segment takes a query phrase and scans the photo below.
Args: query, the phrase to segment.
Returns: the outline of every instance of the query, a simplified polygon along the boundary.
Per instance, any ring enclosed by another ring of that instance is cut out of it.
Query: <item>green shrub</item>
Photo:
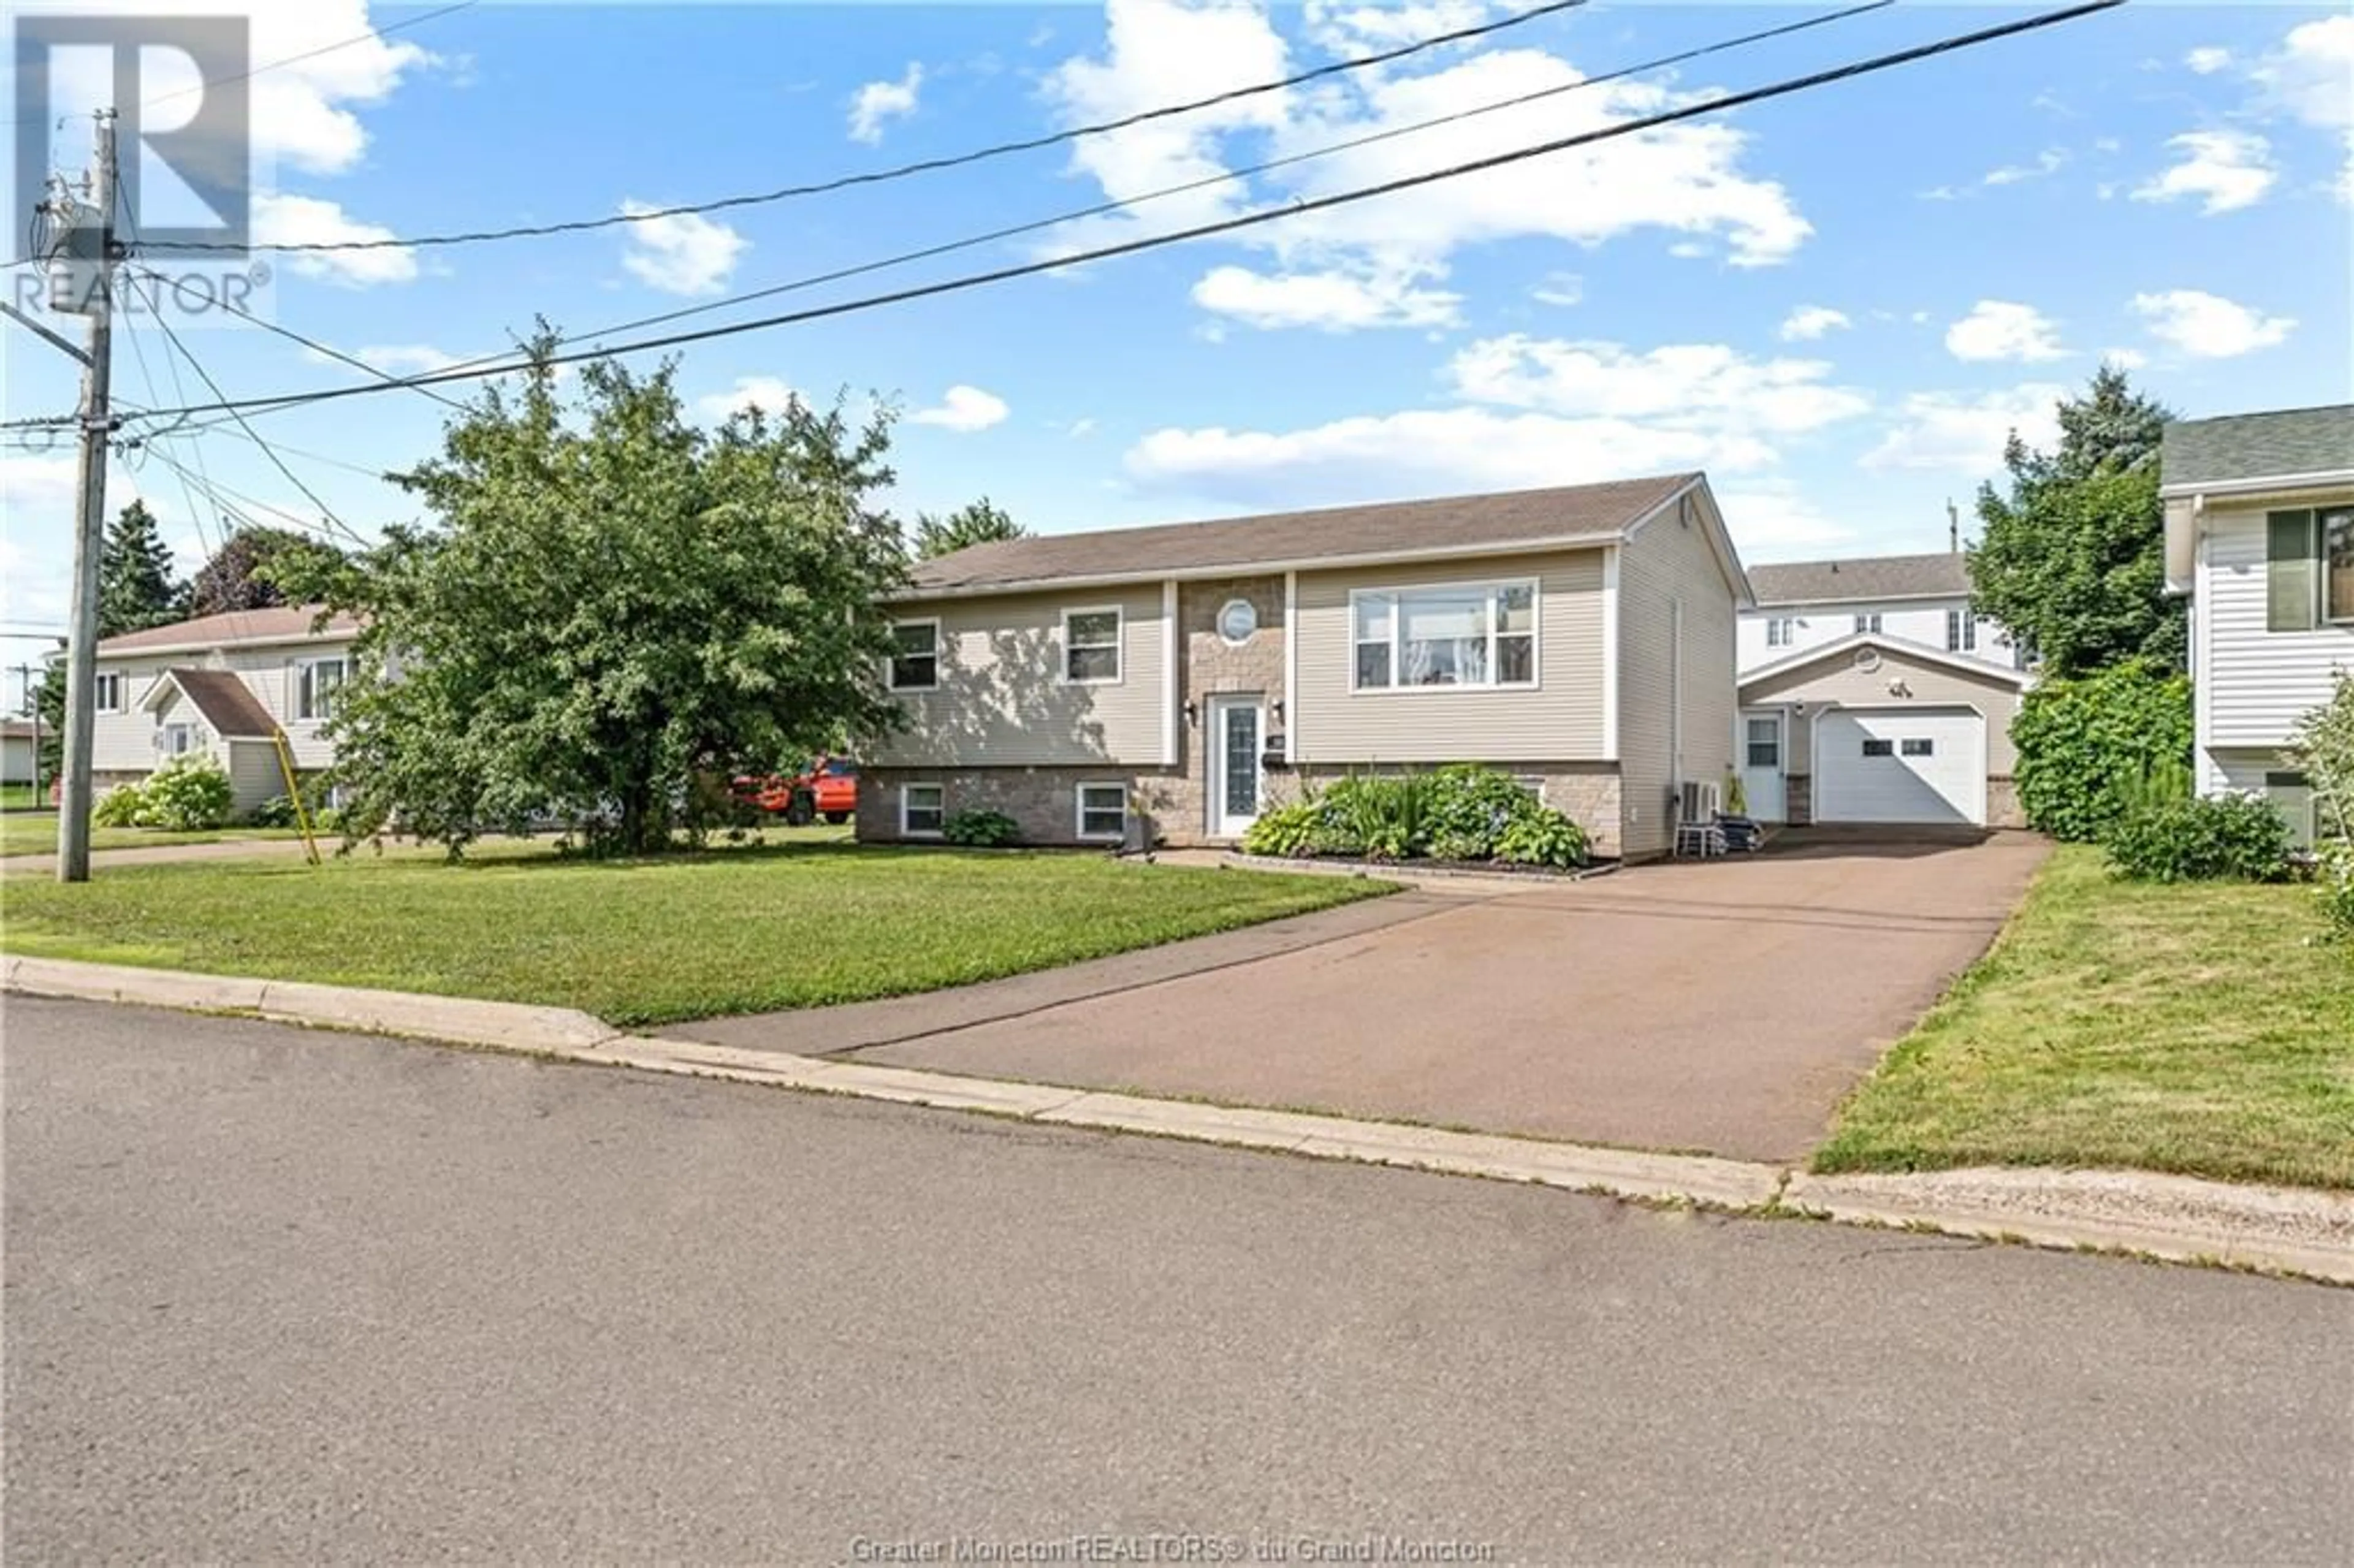
[[[1320,804],[1312,788],[1298,799],[1267,809],[1244,832],[1242,849],[1252,854],[1297,858],[1318,853],[1315,843],[1320,822]]]
[[[270,798],[248,812],[246,820],[248,825],[265,828],[292,828],[298,824],[293,802],[290,797],[281,794]]]
[[[2088,677],[2046,682],[2025,696],[2011,731],[2018,756],[2015,777],[2020,801],[2031,825],[2065,840],[2095,841],[2134,791],[2172,768],[2188,765],[2193,733],[2189,680],[2144,662],[2127,662]]]
[[[1498,841],[1495,858],[1504,863],[1567,868],[1584,864],[1589,856],[1586,834],[1575,821],[1557,810],[1539,806],[1535,811],[1522,815],[1506,828]]]
[[[942,826],[942,837],[947,842],[964,847],[1004,847],[1019,842],[1019,826],[1010,815],[992,810],[972,809],[960,811],[949,817]]]
[[[1531,791],[1508,775],[1490,768],[1458,764],[1429,775],[1430,854],[1442,859],[1474,861],[1493,859],[1498,840],[1508,826],[1541,804]]]
[[[2233,794],[2217,797],[2188,799],[2142,807],[2113,820],[2102,841],[2111,863],[2121,874],[2136,880],[2164,882],[2225,880],[2258,882],[2280,880],[2286,873],[2291,838],[2288,825],[2270,801],[2257,795]]]
[[[117,786],[97,800],[92,809],[92,821],[99,826],[128,827],[136,825],[145,804],[144,791],[137,782],[127,782]]]
[[[2338,940],[2354,939],[2354,840],[2332,839],[2317,846],[2315,872],[2317,891],[2324,918],[2329,925],[2332,936]]]
[[[234,804],[234,791],[228,775],[213,758],[194,755],[180,757],[150,777],[142,788],[142,801],[134,821],[137,826],[181,832],[208,830],[227,824]]]
[[[2292,756],[2314,793],[2320,842],[2317,845],[2316,879],[2323,913],[2337,938],[2354,940],[2354,676],[2340,673],[2336,679],[2330,699],[2302,717],[2293,737]]]

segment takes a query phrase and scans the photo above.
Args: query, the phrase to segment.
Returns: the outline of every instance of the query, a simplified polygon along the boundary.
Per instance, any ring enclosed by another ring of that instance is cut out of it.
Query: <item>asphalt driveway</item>
[[[1795,1159],[1824,1137],[1839,1097],[1990,942],[2047,850],[2041,838],[2005,832],[1979,839],[1793,838],[1758,856],[1654,865],[1577,884],[1412,894],[1263,928],[958,991],[841,1009],[685,1024],[665,1032],[688,1038],[970,1074],[1763,1160]]]

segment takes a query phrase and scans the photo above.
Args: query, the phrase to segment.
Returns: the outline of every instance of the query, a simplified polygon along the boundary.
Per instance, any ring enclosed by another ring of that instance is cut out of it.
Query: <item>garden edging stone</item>
[[[1794,1216],[2251,1268],[2354,1286],[2354,1193],[2250,1187],[2145,1172],[2007,1169],[1893,1175],[1814,1176],[1773,1165],[1702,1156],[1662,1154],[1287,1111],[1262,1110],[813,1058],[624,1033],[578,1010],[8,955],[0,980],[8,992],[222,1012],[519,1052],[581,1062],[1000,1115],[1049,1125],[1121,1131],[1551,1186],[1647,1202],[1679,1202],[1760,1216]]]

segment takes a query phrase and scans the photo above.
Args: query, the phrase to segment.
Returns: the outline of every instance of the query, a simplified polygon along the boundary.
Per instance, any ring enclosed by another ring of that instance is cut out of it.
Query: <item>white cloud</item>
[[[1443,327],[1457,324],[1459,294],[1419,288],[1410,273],[1337,270],[1267,274],[1231,265],[1215,268],[1195,283],[1191,296],[1197,306],[1259,328],[1311,327],[1332,333],[1378,327]]]
[[[1375,203],[1309,212],[1235,239],[1277,257],[1276,273],[1442,280],[1458,250],[1522,238],[1549,238],[1591,248],[1640,229],[1659,229],[1686,245],[1706,240],[1737,267],[1787,260],[1813,232],[1783,186],[1746,172],[1751,132],[1730,122],[1689,122],[1400,193]],[[1307,90],[1262,96],[1079,143],[1072,164],[1116,198],[1216,175],[1239,164],[1288,155],[1585,79],[1570,62],[1532,46],[1446,57],[1434,69],[1392,68]],[[1123,215],[1089,219],[1056,230],[1048,255],[1215,219],[1257,207],[1337,193],[1544,141],[1622,124],[1693,97],[1629,79],[1297,164],[1255,183],[1213,185]],[[1067,59],[1048,77],[1047,91],[1066,124],[1111,116],[1283,75],[1290,66],[1288,45],[1260,7],[1225,2],[1185,8],[1168,0],[1110,0],[1106,52]],[[1405,26],[1390,9],[1326,5],[1318,14],[1327,27]],[[1447,0],[1426,0],[1413,24],[1417,32]]]
[[[337,202],[326,199],[263,190],[253,196],[253,226],[256,241],[265,244],[331,244],[376,243],[397,238],[391,229],[350,218]],[[377,249],[283,253],[275,261],[299,275],[354,287],[411,282],[419,273],[415,252],[406,246],[385,246]]]
[[[2202,358],[2233,357],[2283,343],[2296,324],[2293,318],[2268,315],[2222,297],[2192,289],[2136,294],[2131,303],[2154,337],[2187,354]]]
[[[1365,0],[1308,0],[1303,16],[1313,37],[1326,51],[1347,58],[1355,58],[1467,28],[1485,21],[1503,5],[1488,0],[1382,0],[1378,5]]]
[[[1798,547],[1834,545],[1853,537],[1855,530],[1825,515],[1788,481],[1761,478],[1739,482],[1717,493],[1726,525],[1745,561],[1756,554]]]
[[[368,345],[349,351],[348,356],[386,374],[428,374],[461,364],[460,357],[428,344]],[[303,357],[315,363],[329,364],[342,363],[335,356],[305,347]]]
[[[1447,372],[1459,395],[1470,400],[1570,415],[1651,420],[1667,429],[1745,434],[1802,432],[1860,415],[1871,406],[1863,393],[1827,383],[1830,366],[1819,360],[1753,360],[1723,344],[1670,344],[1638,353],[1612,343],[1538,339],[1514,334],[1474,343],[1456,355]]]
[[[2141,369],[2148,364],[2148,355],[2141,351],[2128,347],[2111,347],[2103,350],[2100,356],[2104,363],[2126,370]]]
[[[1816,305],[1803,305],[1794,310],[1780,325],[1779,335],[1783,341],[1818,341],[1831,331],[1849,329],[1852,323],[1847,313],[1832,308]]]
[[[985,429],[1004,421],[1010,411],[1006,403],[998,397],[972,386],[959,384],[948,388],[939,406],[918,411],[909,416],[911,423],[936,426],[963,434]]]
[[[1860,460],[1866,470],[1951,471],[1985,476],[1999,470],[2006,440],[2014,430],[2031,446],[2049,449],[2058,442],[2056,406],[2067,388],[2053,384],[2030,383],[2005,391],[1979,394],[1924,393],[1908,396],[1881,441]]]
[[[1699,467],[1725,471],[1758,469],[1772,461],[1770,450],[1753,440],[1726,440],[1698,430],[1670,430],[1616,418],[1575,418],[1464,408],[1350,418],[1291,432],[1169,428],[1150,434],[1126,453],[1126,470],[1144,488],[1231,504],[1272,507],[1593,482]]]
[[[854,96],[850,111],[848,133],[852,140],[870,145],[880,143],[887,122],[915,114],[925,71],[919,62],[910,62],[900,80],[874,80],[862,85]]]
[[[2057,341],[2057,324],[2030,305],[2009,302],[1980,300],[1967,316],[1954,323],[1944,336],[1946,348],[1956,358],[1970,362],[1997,361],[2039,362],[2062,357],[2065,353]]]
[[[2048,149],[2039,154],[2033,164],[2006,165],[1991,170],[1982,177],[1982,184],[1990,186],[2001,186],[2049,176],[2067,163],[2067,153],[2058,149]]]
[[[2326,131],[2354,131],[2354,15],[2341,15],[2296,26],[2286,35],[2281,47],[2266,56],[2249,71],[2269,107],[2286,113],[2305,124]]]
[[[2202,76],[2214,74],[2229,68],[2232,62],[2232,55],[2229,49],[2221,47],[2208,46],[2191,48],[2185,56],[2184,65],[2194,73]]]
[[[1548,274],[1532,291],[1532,298],[1539,303],[1565,307],[1580,304],[1584,298],[1584,281],[1580,275],[1564,271],[1554,271]]]
[[[781,379],[771,376],[746,376],[737,377],[729,390],[697,397],[693,406],[696,415],[708,423],[718,424],[738,413],[758,408],[772,416],[780,415],[801,393]]]
[[[2262,200],[2277,180],[2266,138],[2253,132],[2220,130],[2187,132],[2171,138],[2166,145],[2178,151],[2180,160],[2132,192],[2137,201],[2166,202],[2190,197],[2203,200],[2202,215],[2211,216],[2247,207]]]
[[[749,242],[729,226],[694,213],[644,218],[627,226],[623,268],[642,281],[659,291],[684,295],[720,293]],[[625,214],[637,216],[660,210],[651,204],[625,199],[620,209]]]
[[[1070,439],[1083,439],[1092,434],[1097,428],[1097,422],[1092,417],[1082,417],[1069,422],[1064,429],[1064,434]]]

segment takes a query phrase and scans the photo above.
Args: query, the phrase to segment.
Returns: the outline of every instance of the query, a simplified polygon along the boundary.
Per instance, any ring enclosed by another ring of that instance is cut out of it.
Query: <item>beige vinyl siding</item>
[[[1670,802],[1679,781],[1722,782],[1732,765],[1736,689],[1736,605],[1733,588],[1698,509],[1709,503],[1695,492],[1689,514],[1673,505],[1644,525],[1619,550],[1620,694],[1618,716],[1625,855],[1659,853],[1670,849]],[[1681,720],[1673,723],[1678,688],[1675,641],[1681,623]]]
[[[124,673],[124,712],[98,714],[93,727],[93,769],[101,773],[145,771],[159,766],[160,758],[155,748],[156,726],[154,716],[142,707],[163,667],[159,662],[151,659],[133,661],[101,660],[98,668],[101,673],[118,672]]]
[[[1297,574],[1296,689],[1286,714],[1298,761],[1304,763],[1441,763],[1452,761],[1574,761],[1603,758],[1603,550],[1587,550]],[[1537,683],[1532,687],[1492,690],[1437,687],[1360,692],[1352,690],[1354,655],[1351,597],[1353,592],[1529,580],[1537,582]]]
[[[1106,761],[1158,766],[1164,744],[1166,640],[1161,585],[1157,581],[1115,588],[894,605],[894,619],[939,620],[939,682],[936,690],[894,694],[909,720],[907,727],[872,747],[870,761],[885,767],[1042,766]],[[1063,612],[1111,607],[1122,610],[1120,681],[1074,685],[1063,680]]]
[[[266,742],[226,741],[214,747],[217,758],[223,749],[228,753],[227,768],[232,786],[235,810],[240,815],[271,799],[287,793],[273,746]]]
[[[2266,506],[2223,509],[2210,502],[2206,554],[2196,582],[2207,633],[2199,678],[2204,743],[2215,747],[2284,746],[2301,715],[2327,700],[2337,671],[2354,671],[2354,625],[2322,626],[2306,632],[2267,630]],[[2342,493],[2298,500],[2299,507],[2344,504],[2348,497]],[[2269,507],[2286,507],[2290,503],[2275,500]]]
[[[126,713],[100,715],[94,732],[94,768],[101,771],[137,771],[156,768],[160,759],[155,747],[157,719],[142,705],[165,670],[175,667],[235,671],[262,707],[286,732],[298,768],[308,770],[331,766],[334,756],[321,722],[295,719],[297,665],[319,658],[344,658],[348,677],[353,655],[348,638],[294,645],[284,644],[101,659],[101,672],[122,671],[126,674]]]
[[[1881,668],[1869,673],[1854,668],[1850,653],[1834,654],[1816,662],[1744,685],[1740,692],[1745,706],[1804,702],[1812,709],[1826,705],[1887,710],[1966,706],[1977,709],[1986,719],[1988,776],[2011,778],[2017,761],[2009,730],[2019,706],[2020,690],[1999,678],[1986,680],[1943,664],[1906,658],[1900,651],[1882,650]],[[1811,714],[1790,715],[1786,767],[1791,776],[1808,776],[1811,770]],[[1888,691],[1892,681],[1900,681],[1910,694],[1900,698]]]

